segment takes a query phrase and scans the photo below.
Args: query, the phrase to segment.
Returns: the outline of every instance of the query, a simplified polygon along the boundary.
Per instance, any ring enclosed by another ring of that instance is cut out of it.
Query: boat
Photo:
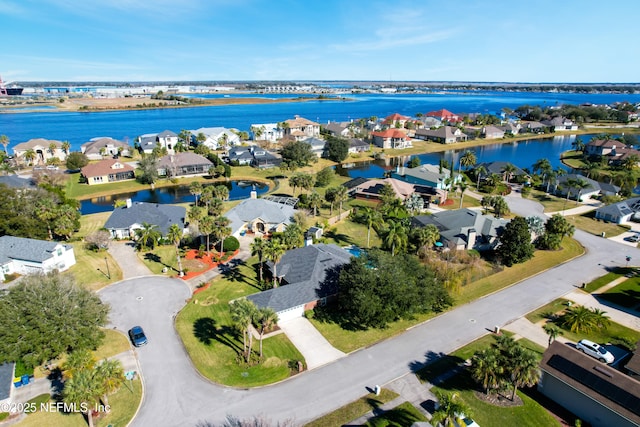
[[[6,87],[6,83],[2,81],[2,79],[0,76],[0,96],[17,96],[22,95],[24,88],[16,85],[14,84]]]

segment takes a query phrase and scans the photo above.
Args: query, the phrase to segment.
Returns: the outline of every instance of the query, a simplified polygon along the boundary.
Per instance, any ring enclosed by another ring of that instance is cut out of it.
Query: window
[[[62,256],[63,252],[61,248],[58,248],[57,251],[57,256]]]

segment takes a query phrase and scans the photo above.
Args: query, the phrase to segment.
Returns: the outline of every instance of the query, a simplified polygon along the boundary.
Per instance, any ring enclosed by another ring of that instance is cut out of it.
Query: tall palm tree
[[[318,192],[314,191],[312,191],[307,197],[307,202],[309,205],[309,207],[313,209],[313,216],[316,217],[317,211],[322,205],[322,198]]]
[[[367,226],[367,248],[370,248],[370,240],[371,228],[381,225],[382,221],[382,217],[379,211],[376,210],[369,207],[365,207],[361,209],[361,217]]]
[[[65,403],[74,405],[82,411],[86,416],[89,427],[93,427],[93,419],[92,410],[99,400],[104,391],[102,382],[95,376],[93,370],[84,369],[79,371],[71,378],[64,382],[63,399]]]
[[[474,169],[474,173],[476,174],[477,183],[476,184],[476,188],[478,189],[480,188],[479,184],[480,182],[480,178],[485,175],[486,175],[487,171],[486,167],[485,166],[481,164]]]
[[[429,224],[424,227],[417,227],[412,230],[412,237],[415,241],[417,249],[418,254],[422,248],[426,248],[431,249],[435,243],[440,237],[439,231],[436,226],[432,224]]]
[[[229,225],[231,223],[229,219],[223,216],[220,216],[215,219],[214,224],[214,228],[212,233],[217,240],[220,244],[220,259],[223,255],[224,243],[224,239],[230,235],[232,231]]]
[[[48,150],[52,157],[53,156],[54,156],[56,151],[58,147],[57,147],[56,143],[52,142],[51,142],[48,147]]]
[[[206,249],[207,255],[210,255],[210,236],[213,232],[215,227],[215,218],[209,215],[204,215],[199,223],[200,232],[206,236]]]
[[[249,362],[251,354],[252,342],[253,335],[250,331],[251,325],[253,320],[256,307],[252,302],[243,298],[244,299],[239,299],[230,304],[230,307],[232,320],[237,329],[243,334],[243,352],[246,358],[246,361]]]
[[[461,172],[461,168],[463,167],[468,168],[474,166],[477,162],[477,158],[476,153],[470,150],[466,150],[462,155],[459,160],[459,173]]]
[[[509,183],[511,178],[513,177],[513,175],[517,168],[512,164],[511,163],[507,163],[502,169],[501,173],[502,171],[505,180]]]
[[[182,277],[183,275],[183,271],[180,254],[180,243],[183,236],[183,231],[178,224],[172,224],[169,228],[167,236],[168,240],[175,246],[176,253],[178,265],[179,276]]]
[[[273,286],[276,287],[277,285],[277,265],[280,260],[286,251],[284,246],[279,239],[273,238],[268,241],[265,250],[265,257],[269,260],[273,262]]]
[[[215,185],[217,186],[213,187],[212,193],[215,199],[216,198],[222,200],[227,200],[229,197],[229,188],[224,185]]]
[[[585,144],[584,143],[580,137],[577,137],[575,140],[571,145],[574,149],[576,151],[584,152],[585,148]]]
[[[101,387],[103,392],[102,399],[103,402],[108,409],[109,406],[108,399],[108,395],[116,392],[124,382],[124,370],[121,362],[117,359],[104,359],[95,369],[94,374],[101,383]]]
[[[576,205],[577,205],[581,198],[582,191],[590,187],[590,184],[586,181],[580,178],[578,179],[577,179],[575,183],[575,187],[574,187],[577,191]]]
[[[251,256],[258,256],[259,266],[259,282],[262,283],[263,279],[263,260],[267,243],[264,239],[260,237],[256,237],[252,243],[250,244]]]
[[[31,165],[36,158],[37,156],[36,152],[32,149],[27,149],[24,154],[24,158],[29,166],[30,165]]]
[[[401,249],[405,247],[408,239],[405,225],[399,220],[388,220],[388,226],[387,233],[385,237],[385,245],[391,248],[391,255],[395,257],[395,252],[396,248]]]
[[[201,183],[197,181],[190,183],[189,190],[190,194],[195,196],[195,206],[199,205],[198,204],[198,197],[201,195],[203,191],[203,187]]]
[[[468,187],[468,185],[463,178],[458,184],[458,189],[459,189],[461,193],[460,198],[460,203],[459,208],[461,209],[463,205],[464,195],[464,193]]]
[[[272,309],[268,307],[264,307],[258,309],[255,314],[254,320],[257,324],[259,328],[259,335],[260,343],[259,348],[260,360],[263,356],[263,345],[262,347],[264,333],[277,323],[278,319],[277,313]]]
[[[64,141],[61,143],[61,147],[62,149],[65,153],[66,156],[67,154],[68,156],[71,145],[69,141]]]
[[[533,351],[517,345],[510,359],[511,367],[511,373],[510,377],[513,388],[511,399],[513,401],[515,397],[518,387],[526,386],[530,387],[536,384],[540,378],[540,373],[538,359]]]
[[[549,337],[548,341],[548,345],[549,345],[560,335],[562,335],[562,331],[559,327],[554,324],[550,322],[549,322],[545,324],[543,328],[545,332]]]
[[[10,141],[9,137],[8,137],[5,135],[0,135],[0,144],[3,145],[4,149],[6,155],[8,155],[7,146],[9,145]]]
[[[144,222],[142,224],[142,228],[134,230],[138,241],[139,250],[144,251],[149,247],[147,246],[150,242],[150,248],[153,250],[161,236],[160,232],[157,225]]]
[[[493,347],[489,347],[481,351],[476,352],[472,358],[471,371],[471,375],[474,380],[482,384],[486,395],[489,395],[490,391],[498,387],[500,383],[504,369],[500,360],[500,354],[497,348]]]
[[[459,400],[459,396],[457,392],[450,394],[442,392],[436,391],[435,395],[438,401],[438,407],[434,412],[432,416],[431,423],[437,425],[440,423],[445,426],[452,425],[455,418],[458,414],[464,414],[467,416],[472,416],[471,412],[469,407]]]
[[[75,350],[69,353],[64,363],[63,368],[65,378],[72,378],[78,372],[82,370],[92,370],[96,362],[93,356],[90,351],[86,350]]]
[[[348,199],[348,192],[347,188],[341,185],[341,186],[336,187],[335,196],[335,200],[339,205],[339,215],[338,220],[342,220],[342,214],[343,202],[347,201]]]

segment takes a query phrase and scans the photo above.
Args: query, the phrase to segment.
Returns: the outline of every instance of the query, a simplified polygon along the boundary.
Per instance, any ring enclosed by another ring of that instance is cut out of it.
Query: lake
[[[177,185],[179,186],[163,187],[152,190],[143,190],[135,192],[122,193],[114,195],[97,197],[90,199],[82,200],[80,210],[83,215],[111,211],[116,200],[123,200],[130,199],[135,202],[142,202],[163,204],[184,203],[195,203],[195,196],[189,193],[189,185]],[[250,197],[250,193],[254,188],[259,196],[268,191],[269,187],[267,184],[247,181],[231,181],[228,183],[217,183],[208,185],[226,185],[229,190],[229,200],[238,200]]]
[[[10,138],[10,147],[33,138],[43,138],[70,142],[72,150],[79,151],[81,145],[92,138],[108,136],[131,143],[141,134],[171,130],[177,133],[183,129],[197,129],[203,127],[226,127],[249,131],[251,123],[274,123],[293,118],[296,114],[321,123],[332,121],[346,121],[370,116],[385,117],[393,113],[413,116],[442,108],[458,113],[498,113],[503,107],[514,108],[524,104],[545,106],[563,104],[578,104],[587,102],[598,104],[620,101],[640,102],[640,94],[593,94],[482,91],[423,94],[365,94],[347,95],[351,100],[324,101],[315,99],[304,102],[292,102],[272,104],[214,106],[170,109],[113,111],[99,112],[7,112],[0,114],[0,133]],[[295,97],[299,95],[289,95],[239,94],[230,97],[259,97],[270,98]]]

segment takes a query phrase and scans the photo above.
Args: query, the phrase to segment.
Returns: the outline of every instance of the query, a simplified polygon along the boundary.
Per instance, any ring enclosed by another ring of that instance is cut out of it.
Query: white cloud
[[[421,30],[416,28],[414,34],[406,30],[401,31],[383,30],[376,33],[376,37],[369,41],[358,40],[340,44],[333,44],[330,47],[338,51],[349,51],[353,52],[374,51],[382,51],[393,48],[415,46],[423,45],[445,40],[453,36],[457,31],[454,29],[424,33],[420,33]]]

